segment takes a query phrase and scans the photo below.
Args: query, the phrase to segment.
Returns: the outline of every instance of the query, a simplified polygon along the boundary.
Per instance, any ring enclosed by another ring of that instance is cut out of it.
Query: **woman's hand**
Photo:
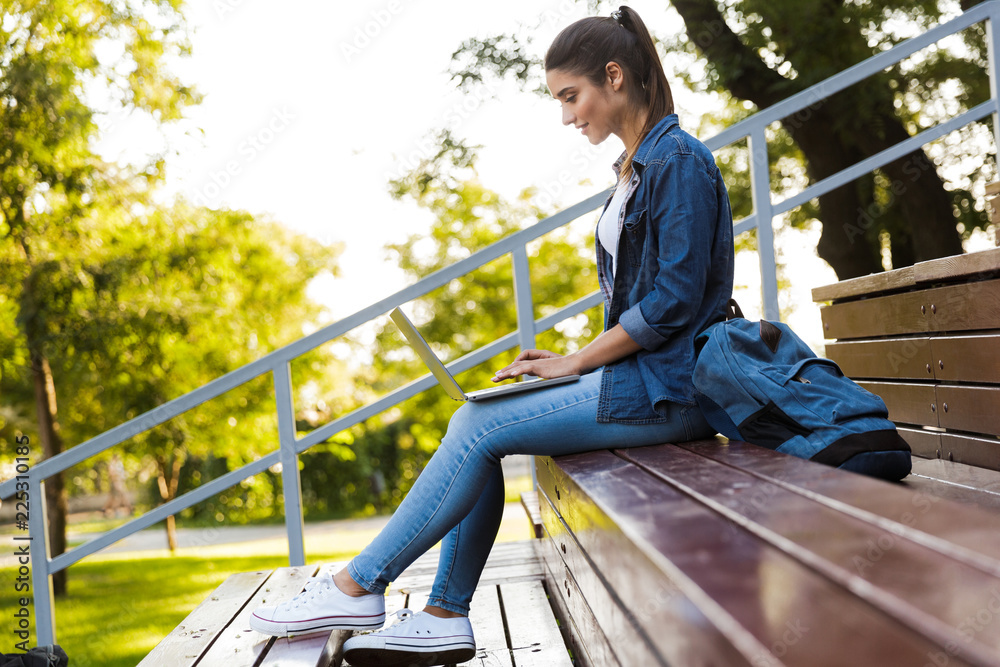
[[[511,364],[496,372],[493,381],[498,382],[513,378],[519,375],[531,375],[546,378],[556,378],[580,373],[580,369],[572,355],[564,357],[553,352],[545,350],[528,349],[521,352]]]

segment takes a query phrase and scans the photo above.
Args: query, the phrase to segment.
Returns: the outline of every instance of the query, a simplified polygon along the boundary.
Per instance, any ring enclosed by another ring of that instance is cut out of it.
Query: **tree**
[[[481,184],[475,169],[478,147],[469,147],[446,132],[438,133],[433,142],[440,150],[388,185],[393,198],[410,200],[431,212],[435,221],[427,236],[414,235],[402,243],[386,246],[397,262],[413,279],[420,279],[550,215],[531,203],[537,192],[529,187],[511,202]],[[447,363],[517,329],[513,295],[512,264],[509,257],[503,257],[418,299],[412,308],[417,325],[440,357]],[[582,233],[564,226],[530,245],[528,250],[536,319],[598,289],[591,225]],[[411,421],[406,447],[421,462],[435,450],[457,405],[437,386],[403,403],[398,411]],[[370,374],[365,378],[376,393],[390,391],[427,371],[391,323],[378,334]],[[557,329],[537,335],[536,346],[562,353],[573,352],[602,331],[603,306],[596,306]],[[519,350],[514,349],[460,375],[458,380],[467,387],[488,387],[494,371],[513,360]]]
[[[909,33],[926,29],[959,8],[952,2],[937,0],[844,3],[836,0],[743,0],[721,3],[716,0],[671,0],[670,4],[683,19],[687,34],[661,43],[673,54],[696,54],[705,60],[707,78],[686,81],[703,91],[724,92],[732,103],[745,102],[752,108],[765,108],[902,40]],[[985,214],[972,205],[971,182],[993,173],[993,167],[977,156],[985,151],[975,136],[956,154],[932,156],[933,149],[917,150],[874,172],[819,198],[817,213],[824,228],[817,251],[843,279],[882,270],[882,244],[890,246],[892,267],[962,252],[961,237],[986,224]],[[987,61],[983,27],[977,26],[965,31],[961,48],[935,48],[788,118],[772,133],[771,158],[790,157],[793,165],[803,165],[811,181],[819,180],[911,136],[914,131],[940,120],[937,105],[926,102],[958,92],[953,104],[960,112],[989,95],[983,70]],[[517,79],[529,90],[540,75],[540,61],[518,35],[503,35],[465,41],[454,55],[454,73],[462,86],[479,79],[488,71]],[[944,163],[957,164],[971,157],[972,172],[966,166],[957,186],[949,191],[938,170]],[[591,3],[596,11],[606,3]],[[976,2],[962,2],[963,9]],[[812,216],[799,214],[798,221]]]
[[[180,12],[182,0],[127,0],[119,3],[96,0],[13,0],[0,9],[0,244],[4,244],[5,281],[19,282],[22,313],[39,301],[34,291],[49,272],[48,239],[56,230],[66,233],[95,201],[95,186],[111,170],[92,153],[91,145],[96,135],[95,112],[87,100],[102,91],[124,109],[148,113],[161,123],[177,119],[186,105],[197,101],[197,95],[163,68],[166,54],[183,54],[187,49]],[[18,320],[23,342],[22,354],[30,367],[39,435],[46,458],[56,455],[63,449],[56,412],[57,403],[49,355],[32,318]],[[66,502],[61,474],[46,481],[52,554],[64,551]],[[157,179],[159,160],[135,168],[134,174]],[[57,594],[65,591],[65,571],[53,578]],[[106,56],[114,50],[102,47],[111,43],[122,47],[119,57]]]
[[[323,271],[335,272],[339,248],[327,248],[266,220],[256,220],[246,212],[197,209],[181,203],[169,208],[154,208],[138,218],[101,209],[84,225],[90,232],[74,244],[54,243],[47,262],[36,266],[26,282],[31,296],[22,298],[21,321],[47,349],[55,385],[64,388],[62,434],[71,442],[80,442],[210,381],[302,336],[304,326],[318,317],[318,307],[305,296],[309,281]],[[182,467],[189,457],[220,453],[220,444],[230,467],[236,467],[275,448],[277,442],[270,377],[265,376],[139,436],[124,445],[131,456],[152,459],[162,502],[175,498]],[[298,386],[319,374],[309,364],[297,367],[294,379]],[[166,521],[170,548],[175,548],[174,519]],[[322,365],[325,369],[331,362],[321,351]]]

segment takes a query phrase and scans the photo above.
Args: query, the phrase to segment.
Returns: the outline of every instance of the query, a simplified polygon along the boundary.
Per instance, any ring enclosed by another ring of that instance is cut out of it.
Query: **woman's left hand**
[[[511,364],[496,372],[493,381],[498,382],[516,377],[520,375],[530,375],[545,378],[553,378],[579,374],[581,369],[573,355],[567,356],[561,356],[552,352],[541,350],[525,350]]]

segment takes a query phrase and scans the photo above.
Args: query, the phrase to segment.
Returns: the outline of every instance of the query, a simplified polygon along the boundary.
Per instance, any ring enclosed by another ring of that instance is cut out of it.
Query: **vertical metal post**
[[[764,125],[759,125],[747,138],[751,158],[750,163],[752,187],[752,198],[756,219],[757,240],[760,268],[764,319],[775,321],[780,320],[774,244],[773,219],[769,175],[768,153]]]
[[[289,566],[300,566],[305,564],[301,488],[297,454],[295,448],[296,437],[295,432],[294,410],[289,362],[281,362],[274,368],[273,374],[277,412],[285,515],[289,549]]]
[[[514,289],[518,326],[519,344],[522,350],[535,348],[535,325],[533,301],[530,280],[530,273],[528,259],[525,246],[521,246],[512,251],[513,264]]]
[[[535,325],[533,300],[530,279],[530,271],[526,248],[523,244],[512,251],[515,301],[517,314],[519,343],[521,350],[535,348]],[[537,483],[534,456],[531,456],[529,465],[532,481],[532,488],[537,489]]]
[[[988,53],[988,64],[991,100],[994,106],[994,111],[992,115],[995,146],[995,159],[1000,166],[1000,68],[1000,32],[995,24],[1000,15],[995,4],[990,3],[990,13],[986,25],[986,38]]]
[[[36,639],[39,646],[56,644],[55,631],[54,601],[49,566],[50,546],[47,525],[47,505],[44,493],[44,482],[29,472],[29,534],[31,578],[31,584],[33,591]]]

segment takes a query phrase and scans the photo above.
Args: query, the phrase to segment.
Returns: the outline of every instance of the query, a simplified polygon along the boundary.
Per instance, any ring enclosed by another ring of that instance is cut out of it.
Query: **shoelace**
[[[391,627],[395,627],[400,626],[412,620],[414,616],[414,612],[407,608],[405,608],[395,612],[397,619]]]
[[[325,577],[314,577],[307,581],[302,592],[281,605],[283,608],[290,609],[296,608],[302,604],[313,600],[319,593],[329,591],[332,585],[332,580]]]

